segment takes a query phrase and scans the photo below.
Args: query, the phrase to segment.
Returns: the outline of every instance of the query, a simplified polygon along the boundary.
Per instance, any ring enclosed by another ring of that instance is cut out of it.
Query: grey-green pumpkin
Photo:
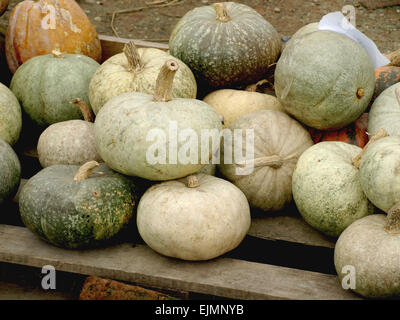
[[[135,203],[134,187],[129,179],[109,169],[104,163],[99,165],[96,161],[91,161],[81,167],[69,165],[56,165],[45,168],[30,179],[22,188],[19,198],[19,206],[22,220],[29,229],[43,239],[57,246],[68,248],[83,248],[101,245],[114,236],[127,224],[132,216]]]
[[[366,109],[374,92],[375,84],[375,76],[372,62],[364,48],[358,43],[344,35],[330,31],[315,31],[293,40],[285,48],[277,64],[275,72],[275,86],[276,94],[286,111],[308,126],[318,129],[339,129],[356,120]]]
[[[9,144],[0,138],[0,205],[11,198],[16,192],[20,182],[21,176],[21,166],[18,158],[16,154]]]
[[[20,135],[22,124],[22,117],[21,108],[18,101],[12,92],[4,85],[0,82],[0,138],[4,140],[11,145],[17,142]]]
[[[171,54],[186,63],[194,73],[198,81],[213,87],[230,87],[240,84],[254,83],[261,79],[270,65],[276,61],[280,52],[281,44],[279,35],[272,25],[253,9],[243,4],[232,2],[223,2],[197,8],[190,11],[178,22],[171,35],[169,45]]]
[[[318,29],[319,22],[313,22],[315,23],[310,23],[306,25],[305,25],[296,31],[290,39],[286,44],[286,46],[291,42],[305,35],[319,30]]]
[[[19,68],[14,75],[10,84],[10,88],[18,99],[23,109],[36,124],[42,127],[58,122],[82,118],[80,111],[74,106],[69,103],[73,98],[79,98],[89,104],[88,91],[90,81],[93,75],[99,66],[96,61],[84,55],[72,54],[62,54],[54,50],[53,54],[38,56],[30,59]]]

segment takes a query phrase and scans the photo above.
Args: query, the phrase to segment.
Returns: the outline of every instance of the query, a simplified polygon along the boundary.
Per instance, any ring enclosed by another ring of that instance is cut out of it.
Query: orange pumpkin
[[[96,31],[94,27],[87,16],[78,4],[73,0],[41,0],[31,1],[25,0],[16,5],[10,14],[9,24],[6,35],[6,57],[10,70],[14,73],[21,64],[33,57],[50,53],[56,49],[65,53],[71,53],[87,55],[99,62],[101,61],[101,45]]]
[[[354,122],[348,126],[339,130],[333,131],[323,131],[312,128],[308,129],[315,144],[316,143],[327,141],[340,141],[355,145],[363,148],[368,142],[367,125],[368,127],[368,114],[364,113],[361,117]]]
[[[388,65],[389,66],[384,66],[377,69],[375,69],[375,73],[376,81],[375,91],[373,96],[372,101],[376,99],[383,91],[394,84],[398,82],[400,82],[400,67]]]

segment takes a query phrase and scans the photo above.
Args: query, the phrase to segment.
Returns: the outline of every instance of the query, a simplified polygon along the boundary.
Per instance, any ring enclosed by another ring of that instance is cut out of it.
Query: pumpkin
[[[198,173],[206,174],[210,175],[215,176],[216,172],[216,169],[217,165],[211,163],[206,165],[197,172]]]
[[[20,135],[22,124],[22,117],[21,108],[17,99],[11,91],[4,85],[0,83],[0,138],[4,140],[8,143],[12,145],[17,141]]]
[[[277,98],[263,93],[256,92],[256,86],[254,87],[250,87],[245,90],[221,89],[208,94],[203,100],[215,109],[219,115],[223,117],[225,127],[229,127],[234,122],[244,115],[261,110],[276,110],[283,111],[283,108]]]
[[[275,73],[275,85],[276,95],[286,111],[308,126],[321,130],[332,129],[339,129],[355,121],[366,109],[374,91],[375,81],[374,69],[371,61],[366,51],[361,45],[344,35],[330,31],[317,31],[305,35],[293,41],[287,45],[278,62]]]
[[[316,143],[327,141],[340,141],[355,145],[362,148],[368,143],[368,135],[367,131],[368,121],[368,115],[369,114],[365,113],[353,123],[341,129],[332,131],[327,131],[319,130],[312,128],[308,129],[315,144]]]
[[[297,39],[301,38],[303,36],[308,34],[319,30],[318,28],[319,22],[313,22],[315,23],[310,23],[304,26],[297,30],[286,44],[285,46],[287,46],[288,43],[292,42]]]
[[[6,38],[6,54],[7,60],[10,70],[14,73],[21,64],[36,56],[50,54],[54,49],[65,53],[86,55],[99,62],[101,61],[101,45],[96,30],[85,13],[74,0],[39,0],[37,1],[22,1],[15,6],[10,15]]]
[[[21,166],[18,158],[16,154],[9,144],[0,138],[0,182],[1,180],[0,189],[0,204],[1,206],[4,202],[13,197],[17,190],[20,182],[21,176]]]
[[[173,58],[171,55],[161,50],[153,48],[136,48],[132,40],[124,47],[124,52],[113,56],[103,63],[94,75],[90,83],[89,90],[89,97],[93,110],[96,115],[106,102],[112,98],[127,92],[141,92],[150,94],[154,94],[156,80],[161,68],[165,62]],[[175,76],[172,94],[174,98],[196,98],[197,92],[197,86],[196,81],[192,72],[184,63],[176,59],[179,69]]]
[[[0,16],[4,14],[3,13],[7,10],[9,4],[9,0],[0,0]]]
[[[44,127],[54,123],[75,119],[79,119],[83,116],[78,109],[69,102],[73,99],[79,98],[89,104],[88,91],[89,83],[94,73],[100,65],[97,62],[90,58],[83,55],[71,54],[62,54],[56,51],[49,55],[39,56],[31,59],[18,69],[11,81],[10,88],[19,100],[23,109],[38,126]]]
[[[197,8],[190,11],[178,22],[171,35],[169,45],[170,53],[187,64],[195,74],[197,80],[212,87],[231,87],[241,84],[255,83],[267,72],[269,66],[277,60],[281,47],[280,37],[272,25],[253,9],[245,5],[233,2],[223,2]]]
[[[298,159],[303,152],[313,145],[309,133],[296,121],[281,111],[271,110],[261,110],[244,116],[232,124],[229,129],[233,137],[236,130],[240,133],[242,142],[234,138],[232,144],[225,134],[221,148],[221,163],[219,167],[221,173],[243,191],[252,207],[267,211],[277,211],[283,209],[292,199],[291,181],[293,172]],[[248,130],[253,130],[254,140],[254,156],[252,152],[253,144],[251,138],[248,145]],[[237,159],[237,154],[242,155],[244,159]]]
[[[179,67],[177,61],[169,60],[163,66],[158,77],[154,96],[149,94],[133,92],[123,94],[108,101],[97,115],[94,128],[96,146],[100,156],[111,168],[121,173],[131,176],[136,176],[150,180],[169,180],[183,177],[196,172],[208,163],[215,151],[219,148],[221,121],[214,109],[204,102],[194,99],[172,98],[172,86],[175,73]],[[208,150],[201,148],[204,143],[201,138],[204,130],[212,130],[206,141]]]
[[[57,246],[68,248],[83,248],[101,245],[118,233],[128,222],[132,216],[135,198],[132,192],[132,182],[127,178],[109,169],[106,165],[91,161],[80,167],[71,165],[56,165],[45,168],[28,180],[20,192],[19,205],[22,221],[31,231],[43,239]]]
[[[399,206],[398,205],[391,209],[388,215],[381,214],[377,214],[365,217],[351,224],[341,235],[336,244],[334,254],[334,262],[337,273],[341,282],[345,281],[349,284],[353,281],[354,286],[352,290],[361,295],[368,298],[383,298],[400,296],[400,270],[399,266],[400,262],[399,254],[400,250]],[[347,276],[354,276],[354,280],[343,279]]]
[[[362,149],[354,145],[342,142],[321,142],[306,150],[301,156],[294,171],[292,183],[293,197],[296,205],[301,215],[308,224],[323,233],[329,236],[337,237],[353,222],[365,216],[373,213],[374,208],[369,202],[362,188],[359,176],[359,169],[352,163],[353,159],[361,153]]]
[[[155,185],[145,192],[139,203],[137,213],[137,224],[139,232],[146,244],[159,253],[171,257],[187,260],[209,260],[228,252],[237,247],[245,237],[250,226],[250,208],[245,196],[237,187],[225,180],[204,174],[198,174],[176,181],[170,181]]]
[[[375,89],[373,97],[371,101],[374,102],[375,99],[385,90],[391,86],[399,82],[400,82],[400,67],[392,66],[384,66],[379,68],[375,69],[375,76],[376,80]]]
[[[39,137],[37,149],[39,160],[43,168],[53,165],[61,164],[68,165],[82,165],[92,160],[98,161],[102,161],[96,150],[94,139],[93,116],[88,105],[78,98],[71,101],[79,107],[84,117],[85,121],[79,120],[72,120],[56,123],[48,127]]]

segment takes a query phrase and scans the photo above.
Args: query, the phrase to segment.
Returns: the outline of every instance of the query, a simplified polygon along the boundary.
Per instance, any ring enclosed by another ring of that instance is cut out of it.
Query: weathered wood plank
[[[46,291],[42,289],[31,287],[23,286],[15,284],[12,284],[0,281],[0,300],[70,300],[74,298],[73,296],[66,293],[50,290]]]
[[[132,244],[122,244],[107,248],[81,251],[65,250],[50,245],[37,238],[27,228],[0,225],[0,261],[37,267],[52,265],[58,270],[87,275],[94,275],[168,290],[173,289],[238,299],[360,299],[350,292],[342,289],[336,276],[269,265],[225,258],[221,258],[205,262],[186,262],[168,258],[159,255],[146,246],[132,246]]]

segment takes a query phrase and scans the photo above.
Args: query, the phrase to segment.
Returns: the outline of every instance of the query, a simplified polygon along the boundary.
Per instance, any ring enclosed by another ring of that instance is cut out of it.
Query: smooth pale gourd
[[[275,72],[275,85],[276,95],[286,111],[303,123],[311,127],[324,130],[329,129],[339,129],[355,121],[367,108],[375,89],[375,75],[372,62],[364,48],[358,43],[344,35],[330,31],[317,31],[305,35],[290,42],[285,48],[277,64]]]
[[[236,187],[228,181],[208,175],[197,174],[177,181],[170,181],[155,185],[145,192],[139,203],[137,213],[137,224],[139,232],[146,244],[159,253],[171,257],[187,260],[207,260],[212,259],[232,250],[238,246],[245,237],[250,226],[250,209],[245,195]]]
[[[9,144],[0,138],[0,201],[0,205],[11,198],[16,192],[20,183],[21,175],[21,166],[18,157],[14,151]]]
[[[156,81],[161,68],[165,62],[173,58],[172,56],[165,51],[153,48],[136,48],[132,40],[124,47],[124,52],[113,56],[103,63],[94,75],[90,83],[89,90],[89,96],[92,108],[96,115],[107,101],[116,96],[129,92],[141,92],[150,94],[154,94]],[[196,81],[192,72],[181,60],[175,59],[179,65],[179,69],[175,76],[172,94],[173,98],[196,98],[197,90],[197,86]]]
[[[292,175],[298,159],[305,150],[312,146],[313,142],[308,132],[296,121],[283,112],[274,110],[262,110],[244,116],[232,124],[229,129],[232,133],[236,130],[241,130],[242,145],[234,139],[234,147],[225,136],[221,146],[221,163],[219,167],[222,174],[244,192],[251,206],[266,211],[277,211],[283,209],[292,199]],[[254,155],[251,154],[251,139],[249,139],[249,146],[247,146],[247,135],[251,136],[249,131],[254,131]],[[244,159],[236,159],[236,154],[242,154]],[[246,152],[250,153],[246,160]]]
[[[19,138],[22,126],[22,117],[21,108],[19,103],[17,99],[11,91],[4,85],[0,83],[0,138],[12,145],[17,142]]]

